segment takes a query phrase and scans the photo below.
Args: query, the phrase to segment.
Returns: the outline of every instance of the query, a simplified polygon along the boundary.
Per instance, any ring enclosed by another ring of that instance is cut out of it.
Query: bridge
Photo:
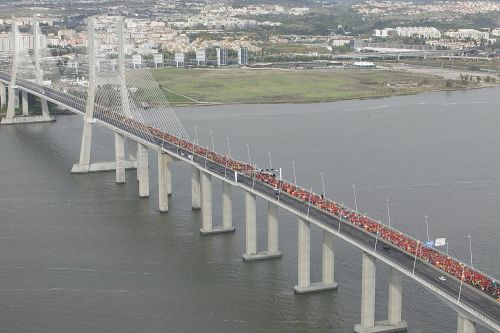
[[[238,188],[245,192],[245,261],[276,259],[282,257],[278,247],[279,209],[286,210],[297,216],[298,237],[297,244],[297,285],[293,288],[297,295],[338,289],[334,276],[334,237],[342,239],[362,251],[361,309],[360,323],[354,326],[354,332],[394,332],[407,330],[407,323],[401,318],[403,277],[425,287],[457,313],[457,332],[472,333],[478,324],[494,332],[500,332],[500,285],[498,281],[474,268],[384,224],[339,203],[282,179],[280,170],[258,168],[249,161],[244,162],[233,159],[230,152],[223,154],[199,145],[197,141],[190,138],[147,68],[136,68],[126,57],[125,49],[126,39],[123,18],[116,17],[107,31],[114,31],[118,56],[116,60],[103,52],[99,45],[99,28],[104,28],[93,18],[88,18],[88,39],[87,54],[62,65],[40,43],[41,32],[35,17],[32,24],[34,41],[33,51],[20,49],[17,42],[18,28],[13,17],[11,52],[2,56],[0,66],[0,106],[7,107],[7,113],[0,123],[4,125],[54,121],[49,112],[48,102],[83,116],[84,123],[79,161],[72,167],[73,174],[115,170],[117,183],[125,183],[125,169],[136,169],[140,197],[149,197],[148,153],[153,150],[158,158],[159,212],[168,212],[171,189],[171,163],[182,162],[192,169],[191,189],[193,209],[201,209],[202,217],[201,234],[206,236],[235,231],[232,220],[232,189]],[[115,160],[108,162],[92,162],[90,156],[92,141],[92,130],[95,125],[106,127],[115,133]],[[375,321],[375,290],[377,261],[390,266],[389,295],[387,319]],[[310,233],[311,223],[322,229],[322,281],[312,282],[310,276]],[[257,248],[256,199],[267,201],[268,229],[267,249],[261,251]],[[222,181],[222,225],[214,225],[212,218],[212,184],[215,179]],[[29,95],[35,96],[41,103],[41,115],[30,115],[28,105]],[[125,140],[129,140],[129,156],[125,157]],[[16,108],[22,107],[22,113],[16,114]]]

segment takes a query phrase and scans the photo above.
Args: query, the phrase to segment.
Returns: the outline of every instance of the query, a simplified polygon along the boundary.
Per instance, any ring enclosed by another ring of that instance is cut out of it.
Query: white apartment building
[[[374,36],[379,37],[389,37],[394,36],[411,37],[417,35],[421,37],[426,38],[434,39],[441,38],[441,32],[437,28],[431,27],[399,27],[395,28],[376,29],[374,32]]]
[[[459,39],[463,39],[468,38],[476,40],[484,39],[488,39],[491,37],[490,36],[489,32],[484,32],[473,29],[458,29],[458,31],[449,31],[445,32],[445,36],[452,38]]]
[[[17,40],[18,48],[19,50],[32,49],[34,48],[34,39],[32,34],[20,33]],[[12,51],[13,44],[12,42],[12,38],[10,33],[0,33],[0,52],[7,52]],[[46,36],[42,35],[40,37],[40,48],[47,48],[47,41]]]
[[[397,27],[396,30],[398,36],[409,37],[411,37],[417,35],[424,38],[441,38],[441,32],[437,29],[433,27]]]

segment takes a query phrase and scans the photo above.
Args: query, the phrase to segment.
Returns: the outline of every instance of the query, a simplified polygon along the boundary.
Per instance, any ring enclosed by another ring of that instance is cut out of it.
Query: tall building
[[[17,46],[18,50],[34,49],[34,38],[32,34],[23,33],[19,33],[17,40]],[[2,33],[0,36],[0,52],[6,52],[11,51],[13,46],[11,33]],[[40,48],[47,48],[47,39],[45,35],[40,35],[40,45],[39,43]]]
[[[204,49],[198,49],[196,52],[196,56],[197,66],[201,67],[205,67],[206,65],[206,50]]]
[[[176,67],[185,67],[185,54],[183,53],[175,53],[175,59]]]
[[[227,49],[217,48],[216,47],[217,61],[217,65],[218,67],[227,66]]]
[[[248,48],[244,47],[238,49],[238,64],[243,66],[248,65]]]
[[[445,32],[445,36],[452,38],[459,39],[464,39],[469,38],[475,40],[483,39],[487,39],[491,38],[489,32],[477,31],[479,30],[471,29],[459,29],[456,31],[449,31]]]

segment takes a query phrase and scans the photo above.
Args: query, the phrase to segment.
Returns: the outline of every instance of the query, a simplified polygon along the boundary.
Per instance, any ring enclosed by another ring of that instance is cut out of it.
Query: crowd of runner
[[[426,247],[423,243],[357,212],[347,208],[339,204],[281,179],[268,171],[260,170],[246,163],[234,160],[228,156],[223,155],[156,129],[148,127],[149,131],[155,136],[189,151],[234,171],[240,172],[268,185],[277,191],[279,196],[284,192],[303,201],[307,204],[321,209],[328,212],[338,218],[340,217],[342,222],[347,222],[378,236],[385,241],[394,245],[453,276],[491,296],[500,302],[500,283],[490,278],[468,266],[430,247]]]

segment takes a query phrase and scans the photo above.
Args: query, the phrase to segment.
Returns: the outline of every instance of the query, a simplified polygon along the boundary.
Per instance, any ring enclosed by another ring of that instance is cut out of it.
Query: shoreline
[[[341,98],[333,100],[319,100],[313,101],[309,100],[301,101],[285,101],[281,100],[277,102],[268,101],[262,102],[257,101],[247,102],[211,102],[189,103],[171,103],[172,106],[177,107],[211,106],[232,105],[238,105],[281,104],[315,104],[330,103],[350,101],[375,100],[392,97],[405,96],[410,96],[429,93],[445,92],[474,90],[492,88],[500,85],[500,83],[487,85],[463,88],[455,88],[433,89],[415,92],[406,92],[379,96],[375,96],[352,98]]]
[[[390,94],[382,96],[375,96],[329,100],[305,101],[284,101],[274,102],[270,101],[260,102],[256,101],[250,102],[211,102],[189,103],[171,103],[172,106],[181,108],[186,107],[222,106],[231,105],[262,105],[266,104],[271,105],[276,104],[321,104],[351,101],[377,100],[385,98],[404,96],[412,96],[421,94],[442,92],[463,91],[494,88],[500,84],[500,83],[486,85],[473,87],[462,88],[432,89],[412,93],[410,92],[406,92],[398,94]],[[75,113],[65,110],[58,109],[50,113],[54,115],[74,115]],[[0,118],[4,118],[7,112],[0,112]]]

